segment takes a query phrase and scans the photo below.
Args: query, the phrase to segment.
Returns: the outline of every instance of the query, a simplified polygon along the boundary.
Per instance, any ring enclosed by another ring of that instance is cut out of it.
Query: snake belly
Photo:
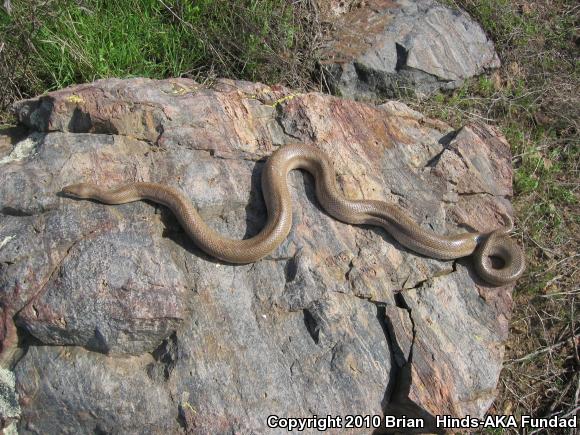
[[[521,276],[525,268],[524,252],[508,235],[509,229],[500,229],[489,233],[471,232],[443,237],[421,227],[405,212],[398,206],[377,200],[351,200],[344,197],[337,187],[334,169],[329,156],[319,149],[308,145],[298,144],[283,146],[275,151],[267,160],[262,175],[262,187],[268,218],[265,227],[252,238],[240,240],[225,238],[205,223],[188,197],[175,188],[162,184],[142,182],[130,183],[110,189],[104,189],[94,184],[82,183],[64,187],[62,191],[65,195],[81,199],[91,199],[107,204],[121,204],[147,199],[166,206],[173,212],[188,235],[198,247],[211,256],[230,263],[249,263],[257,261],[269,254],[285,240],[292,226],[292,205],[287,183],[287,174],[294,169],[304,169],[314,176],[317,199],[328,214],[341,221],[351,224],[366,224],[380,226],[390,233],[399,243],[411,250],[426,256],[438,259],[449,260],[473,255],[474,265],[479,276],[492,285],[501,285],[513,282]],[[491,258],[499,259],[500,266],[495,265]]]

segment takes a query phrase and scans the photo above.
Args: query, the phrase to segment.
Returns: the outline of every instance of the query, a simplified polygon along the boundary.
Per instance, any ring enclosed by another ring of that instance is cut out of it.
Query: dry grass
[[[542,416],[563,415],[572,416],[579,411],[580,377],[579,339],[580,329],[580,270],[579,159],[580,85],[578,74],[578,58],[580,5],[573,1],[448,0],[447,4],[467,10],[474,19],[480,22],[495,43],[503,65],[501,69],[467,83],[463,88],[449,94],[438,94],[424,101],[411,101],[415,106],[459,126],[469,121],[482,121],[498,125],[503,131],[512,146],[515,172],[515,195],[514,200],[519,236],[525,246],[528,263],[528,271],[514,291],[514,308],[504,367],[500,380],[500,394],[488,413]]]

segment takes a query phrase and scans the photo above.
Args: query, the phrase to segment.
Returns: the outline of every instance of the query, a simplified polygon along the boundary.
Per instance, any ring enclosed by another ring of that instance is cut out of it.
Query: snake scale
[[[282,243],[290,231],[292,222],[292,205],[287,183],[287,174],[294,169],[304,169],[315,176],[316,197],[328,214],[341,221],[351,224],[366,224],[380,226],[390,233],[397,241],[412,251],[437,259],[450,260],[473,255],[475,269],[482,279],[493,285],[501,285],[513,282],[521,276],[525,267],[523,250],[508,236],[514,224],[510,221],[506,228],[496,230],[489,233],[471,232],[448,236],[441,236],[419,226],[409,215],[396,205],[376,200],[349,200],[342,195],[337,187],[334,170],[329,156],[319,149],[308,145],[298,144],[284,146],[276,150],[267,160],[262,175],[262,186],[268,217],[265,227],[254,237],[242,240],[235,240],[223,237],[204,222],[189,199],[180,191],[172,187],[156,183],[136,182],[109,189],[103,189],[96,185],[83,183],[66,186],[61,190],[65,195],[81,199],[91,199],[107,204],[122,204],[145,199],[167,206],[173,212],[188,235],[196,245],[208,254],[229,263],[249,263],[257,261],[269,254]],[[499,266],[493,262],[492,258],[499,259]]]

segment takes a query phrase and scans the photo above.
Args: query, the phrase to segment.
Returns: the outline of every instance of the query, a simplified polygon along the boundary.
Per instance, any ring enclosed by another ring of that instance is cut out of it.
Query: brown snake
[[[82,199],[92,199],[107,204],[121,204],[146,199],[165,205],[172,210],[187,233],[197,246],[210,255],[229,263],[249,263],[257,261],[272,252],[287,236],[291,228],[292,220],[291,199],[287,184],[287,174],[294,169],[303,169],[314,175],[317,198],[326,211],[337,220],[352,224],[368,224],[383,227],[400,243],[409,249],[429,257],[445,260],[455,259],[472,255],[477,272],[482,279],[493,285],[502,285],[518,280],[525,268],[523,251],[508,235],[513,225],[509,218],[507,227],[488,233],[473,232],[447,236],[440,236],[419,226],[398,206],[375,200],[350,200],[344,197],[337,188],[334,169],[329,158],[323,151],[309,145],[287,145],[276,150],[267,160],[262,175],[262,188],[268,215],[267,223],[260,233],[249,239],[235,240],[224,237],[205,224],[189,199],[179,190],[162,184],[137,182],[106,190],[102,189],[96,185],[83,183],[66,186],[61,190],[66,195]],[[491,258],[499,258],[501,266],[496,268]]]

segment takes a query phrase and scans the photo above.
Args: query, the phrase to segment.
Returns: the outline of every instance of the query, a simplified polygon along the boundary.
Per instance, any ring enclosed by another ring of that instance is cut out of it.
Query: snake
[[[289,144],[277,148],[267,159],[261,175],[261,185],[267,211],[267,222],[257,235],[246,239],[231,239],[223,236],[205,223],[190,199],[180,190],[168,185],[149,182],[133,182],[106,189],[92,183],[79,183],[62,187],[62,193],[66,196],[78,199],[89,199],[111,205],[122,204],[143,200],[149,200],[167,207],[172,211],[187,234],[200,249],[211,256],[228,263],[239,264],[253,263],[267,256],[286,239],[292,227],[292,203],[287,181],[288,173],[296,168],[304,170],[314,175],[316,197],[327,213],[336,219],[349,224],[378,226],[386,230],[395,240],[408,249],[422,255],[441,260],[452,260],[472,256],[475,270],[481,279],[494,286],[509,284],[520,278],[526,268],[522,248],[508,235],[513,229],[513,220],[505,215],[504,227],[490,232],[466,232],[448,236],[440,235],[417,224],[408,213],[398,206],[384,201],[361,199],[348,199],[339,191],[333,166],[330,156],[322,150],[312,145],[300,144]]]

